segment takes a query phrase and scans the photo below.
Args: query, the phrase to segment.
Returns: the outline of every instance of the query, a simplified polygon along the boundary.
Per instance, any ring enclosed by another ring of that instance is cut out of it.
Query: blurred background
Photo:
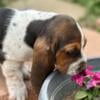
[[[100,0],[0,0],[0,6],[2,7],[6,7],[22,9],[34,9],[46,11],[50,11],[64,14],[69,15],[75,18],[81,25],[88,41],[87,44],[85,51],[86,51],[87,56],[92,57],[96,56],[100,56],[100,45],[99,47],[100,39]]]

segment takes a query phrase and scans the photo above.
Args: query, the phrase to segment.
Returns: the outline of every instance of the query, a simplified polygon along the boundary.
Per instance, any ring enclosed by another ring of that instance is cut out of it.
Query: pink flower
[[[87,69],[85,70],[86,76],[92,77],[96,74],[95,73]]]
[[[92,79],[88,81],[86,85],[87,89],[91,88],[96,86],[96,81]]]
[[[93,66],[92,65],[88,65],[86,68],[86,69],[91,70],[93,69]]]
[[[95,72],[95,76],[94,74],[93,79],[98,80],[100,80],[100,72]]]
[[[89,89],[97,86],[100,85],[100,80],[96,80],[92,79],[88,81],[86,85],[87,89]]]
[[[92,72],[93,66],[89,65],[84,69],[84,70],[79,73],[78,74],[85,77],[85,76],[89,76],[93,77],[94,76],[94,72]]]
[[[72,77],[72,81],[73,79],[76,83],[77,84],[80,86],[83,86],[84,83],[86,78],[88,77],[91,78],[87,81],[86,85],[87,89],[92,88],[90,87],[94,87],[99,84],[100,86],[100,72],[94,72],[92,71],[93,67],[94,66],[89,65],[85,68],[87,69],[85,69],[81,72],[73,76]]]
[[[95,72],[94,76],[91,78],[92,79],[88,81],[86,87],[87,85],[87,89],[98,86],[99,85],[100,87],[100,72]]]
[[[78,74],[73,76],[72,77],[72,81],[73,79],[76,83],[77,84],[80,86],[83,86],[84,77]]]

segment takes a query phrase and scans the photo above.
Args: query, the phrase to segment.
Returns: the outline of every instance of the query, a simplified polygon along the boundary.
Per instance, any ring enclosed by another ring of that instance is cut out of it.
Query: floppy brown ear
[[[53,64],[52,60],[52,56],[49,43],[47,42],[45,38],[41,37],[43,38],[38,38],[35,43],[34,48],[33,57],[32,72],[31,74],[32,84],[37,94],[39,93],[41,86],[43,82],[48,75],[53,69],[53,65],[52,62]]]
[[[59,48],[59,41],[56,36],[52,41],[51,46],[52,53],[55,58],[56,54],[56,53]]]

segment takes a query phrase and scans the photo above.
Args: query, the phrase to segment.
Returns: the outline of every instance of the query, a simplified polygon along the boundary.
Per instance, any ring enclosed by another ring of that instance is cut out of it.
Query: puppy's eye
[[[80,55],[80,51],[78,50],[72,49],[74,50],[67,51],[66,54],[67,55],[71,57],[79,57]]]

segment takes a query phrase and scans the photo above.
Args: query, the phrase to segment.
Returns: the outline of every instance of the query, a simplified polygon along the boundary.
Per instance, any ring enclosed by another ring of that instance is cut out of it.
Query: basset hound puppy
[[[55,69],[62,73],[71,75],[75,74],[83,69],[86,62],[86,58],[84,54],[83,49],[86,43],[86,40],[84,35],[79,24],[71,17],[51,12],[47,12],[32,10],[20,10],[8,8],[1,8],[0,11],[0,61],[3,74],[5,77],[8,90],[9,94],[9,100],[24,100],[27,96],[27,90],[25,84],[23,80],[24,75],[29,75],[29,71],[28,73],[24,66],[23,68],[23,63],[33,57],[32,71],[31,73],[32,83],[36,90],[37,95],[38,94],[41,86],[46,77]]]

